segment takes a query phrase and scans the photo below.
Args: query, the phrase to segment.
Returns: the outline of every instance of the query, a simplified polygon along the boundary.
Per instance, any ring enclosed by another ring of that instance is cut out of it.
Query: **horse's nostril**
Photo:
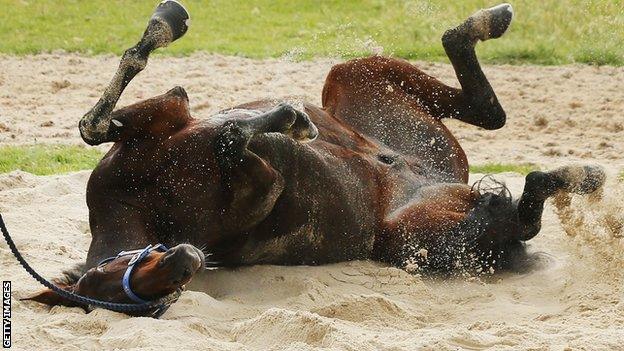
[[[163,255],[158,263],[158,265],[162,267],[163,266],[166,264],[167,264],[168,260],[170,259],[172,255],[172,251],[170,250]]]

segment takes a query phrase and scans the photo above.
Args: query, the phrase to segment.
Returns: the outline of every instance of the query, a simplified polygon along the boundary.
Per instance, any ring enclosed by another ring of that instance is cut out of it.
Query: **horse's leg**
[[[567,166],[548,172],[532,172],[527,175],[523,193],[518,200],[512,201],[510,197],[490,192],[482,194],[478,203],[462,224],[462,231],[467,235],[475,238],[471,248],[479,262],[491,267],[508,267],[514,264],[517,258],[523,258],[525,252],[523,242],[530,240],[538,234],[541,228],[541,221],[545,200],[560,191],[579,194],[588,194],[596,191],[602,186],[605,180],[605,173],[601,168],[594,166]]]
[[[272,167],[269,163],[248,149],[248,145],[255,135],[267,133],[283,133],[299,141],[305,142],[316,138],[318,131],[307,115],[286,104],[281,104],[272,110],[252,117],[235,118],[225,122],[218,132],[214,141],[215,156],[220,170],[223,187],[223,195],[226,204],[223,209],[224,227],[234,232],[239,232],[257,224],[270,212],[284,187],[284,180],[279,172]]]
[[[524,191],[519,200],[513,201],[508,194],[488,192],[483,193],[466,185],[456,184],[441,184],[424,188],[425,193],[421,193],[416,200],[396,210],[385,219],[383,229],[375,241],[374,258],[395,264],[404,268],[409,262],[434,271],[452,269],[457,266],[477,268],[485,264],[491,267],[504,267],[512,263],[514,254],[524,252],[522,242],[532,239],[541,230],[541,219],[545,200],[560,191],[582,194],[592,193],[601,187],[605,179],[605,174],[599,167],[589,166],[567,166],[548,172],[532,172],[527,176]]]
[[[82,138],[87,144],[95,145],[114,140],[114,136],[119,134],[119,128],[123,126],[123,122],[115,119],[111,113],[125,88],[134,77],[146,67],[150,53],[160,47],[166,46],[179,38],[185,33],[189,16],[185,9],[177,2],[169,0],[160,3],[150,21],[140,41],[134,46],[124,52],[116,73],[98,102],[90,111],[85,114],[79,123],[79,127]]]
[[[417,158],[420,163],[432,168],[431,172],[442,175],[440,181],[455,181],[468,182],[468,164],[466,156],[459,143],[439,119],[434,117],[420,97],[433,94],[433,86],[440,83],[428,76],[406,61],[382,57],[374,56],[367,58],[353,60],[333,66],[325,81],[322,99],[323,107],[328,113],[353,127],[358,131],[378,140],[397,152]],[[451,105],[443,99],[444,94],[440,94],[440,101],[436,106],[443,109]]]
[[[330,112],[368,133],[375,133],[375,126],[390,122],[383,120],[384,115],[370,120],[366,113],[366,106],[374,107],[385,112],[391,105],[398,104],[405,114],[410,110],[419,110],[436,119],[453,118],[488,129],[497,129],[504,125],[506,117],[489,82],[482,71],[475,52],[476,42],[500,37],[508,27],[512,19],[512,9],[510,5],[504,4],[492,8],[478,11],[457,27],[446,31],[442,38],[444,48],[454,68],[462,89],[450,87],[405,61],[376,56],[368,58],[354,60],[334,66],[328,75],[323,92],[323,106]],[[394,122],[391,128],[413,130],[417,128],[403,121],[398,124]],[[423,119],[422,114],[415,113],[416,118]],[[360,104],[365,108],[358,111]]]
[[[596,166],[567,166],[548,172],[532,172],[527,175],[524,190],[520,199],[516,202],[520,231],[518,239],[524,241],[529,240],[539,233],[541,226],[541,219],[545,200],[559,191],[568,192],[578,194],[588,194],[593,192],[603,185],[605,178],[605,174],[603,170]]]
[[[518,200],[512,201],[511,197],[502,193],[485,192],[481,195],[477,204],[462,224],[462,232],[469,236],[475,238],[470,247],[478,261],[492,267],[508,267],[514,264],[517,258],[526,257],[523,242],[530,240],[538,234],[541,228],[541,221],[545,200],[559,192],[565,192],[579,194],[589,194],[594,192],[602,186],[605,180],[605,172],[598,166],[567,166],[548,172],[532,172],[527,175],[523,193]]]
[[[478,40],[485,40],[502,35],[512,18],[511,6],[503,5],[477,12],[461,25],[446,32],[442,41],[455,70],[462,89],[451,88],[405,61],[377,56],[354,60],[333,66],[326,79],[322,99],[324,110],[354,127],[359,131],[377,139],[396,151],[417,157],[421,163],[429,165],[434,173],[440,174],[439,180],[466,182],[468,177],[468,162],[460,145],[447,128],[439,120],[443,118],[455,118],[488,129],[495,129],[503,126],[506,119],[505,114],[496,97],[477,60],[474,47]]]
[[[444,97],[448,96],[447,105],[449,110],[438,112],[439,117],[451,117],[487,129],[499,129],[505,124],[506,116],[489,82],[482,71],[475,52],[475,46],[478,41],[484,41],[502,36],[511,22],[513,15],[512,7],[508,4],[503,4],[491,8],[479,11],[471,16],[462,24],[445,32],[442,38],[444,48],[453,66],[462,89],[459,93],[440,85],[439,90],[440,95]],[[439,104],[437,96],[433,95],[428,103],[429,106]]]

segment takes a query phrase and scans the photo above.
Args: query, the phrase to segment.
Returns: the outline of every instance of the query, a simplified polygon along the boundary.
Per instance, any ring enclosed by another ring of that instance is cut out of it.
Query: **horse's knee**
[[[483,124],[481,127],[487,130],[496,130],[502,128],[506,123],[506,114],[501,105],[496,100],[496,98],[493,98],[488,101],[488,106],[484,110],[487,116],[483,120]]]
[[[539,171],[531,171],[525,178],[525,185],[523,193],[523,196],[527,196],[538,199],[543,200],[554,194],[563,184],[555,178],[545,172]]]
[[[467,115],[472,116],[467,122],[487,130],[496,130],[502,128],[506,123],[506,113],[495,96],[492,94],[483,94],[479,95],[466,95],[466,102],[469,106]],[[464,121],[465,117],[459,119]],[[468,94],[465,91],[464,94]]]
[[[89,119],[84,118],[79,121],[79,129],[81,137],[85,143],[92,146],[101,144],[107,141],[106,138],[108,128],[103,128],[102,126],[98,126],[94,121]]]

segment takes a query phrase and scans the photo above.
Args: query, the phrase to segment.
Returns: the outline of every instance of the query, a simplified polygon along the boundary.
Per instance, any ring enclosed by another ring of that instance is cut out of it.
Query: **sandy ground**
[[[317,267],[288,267],[264,266],[207,272],[197,279],[161,320],[134,318],[101,309],[86,315],[81,309],[60,307],[50,309],[35,303],[19,302],[17,298],[41,288],[16,263],[5,243],[0,244],[1,278],[13,280],[13,340],[15,349],[129,349],[152,350],[177,349],[220,350],[484,350],[624,350],[624,185],[616,182],[614,174],[624,165],[624,68],[571,66],[556,67],[487,66],[486,71],[508,112],[509,124],[501,131],[487,132],[450,121],[472,162],[531,162],[544,166],[580,161],[603,164],[611,175],[604,194],[550,201],[545,210],[542,233],[530,242],[530,250],[541,253],[540,268],[524,273],[496,273],[491,276],[451,278],[443,280],[417,276],[372,262],[353,262]],[[93,104],[116,67],[116,57],[91,58],[62,54],[24,58],[0,57],[0,145],[45,142],[81,143],[75,125],[82,114]],[[188,58],[156,58],[130,87],[121,104],[159,94],[178,84],[188,89],[195,116],[206,116],[228,106],[266,96],[301,95],[318,104],[323,80],[332,60],[299,63],[282,60],[256,61],[218,56],[196,55]],[[89,171],[43,178],[18,171],[0,175],[0,210],[27,260],[45,276],[54,277],[63,269],[84,260],[90,239],[84,193]],[[426,71],[448,82],[455,82],[449,65],[422,63]],[[518,174],[499,174],[517,196],[525,180]]]
[[[499,131],[485,131],[453,120],[447,123],[456,134],[473,163],[497,162],[510,163],[523,162],[541,164],[594,160],[624,164],[621,154],[624,147],[624,68],[583,66],[579,65],[549,67],[504,65],[483,67],[508,115],[508,124]],[[84,57],[66,54],[52,54],[20,58],[0,55],[0,144],[55,142],[81,144],[76,126],[81,116],[93,106],[115,71],[119,61],[118,57]],[[284,59],[259,61],[242,58],[198,54],[185,58],[151,58],[147,68],[130,85],[122,97],[119,107],[160,94],[177,85],[184,86],[189,94],[194,117],[207,117],[221,109],[262,98],[298,95],[313,103],[320,104],[322,85],[330,68],[337,60],[320,60],[309,62],[295,62]],[[458,85],[450,65],[418,62],[419,67],[450,85]]]
[[[197,278],[176,304],[159,320],[135,318],[104,310],[97,310],[87,315],[79,308],[55,307],[51,309],[35,303],[13,301],[14,348],[19,349],[129,349],[152,350],[176,349],[219,350],[481,350],[623,350],[624,330],[624,297],[622,288],[624,217],[623,191],[610,187],[603,197],[573,198],[573,204],[558,215],[550,204],[545,212],[542,233],[531,242],[531,251],[542,252],[540,269],[525,273],[500,273],[483,277],[463,277],[441,280],[410,275],[401,270],[370,262],[353,262],[317,267],[257,266],[243,269],[210,271]],[[89,239],[84,192],[88,171],[69,175],[40,177],[20,172],[0,175],[0,208],[15,239],[30,263],[47,277],[57,276],[62,269],[84,260]],[[16,263],[5,245],[0,245],[1,279],[12,279],[16,298],[41,288]],[[521,190],[524,178],[513,174],[500,175],[517,195]]]

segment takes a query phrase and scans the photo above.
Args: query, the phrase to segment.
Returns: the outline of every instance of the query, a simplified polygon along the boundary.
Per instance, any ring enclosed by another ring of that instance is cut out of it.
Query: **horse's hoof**
[[[149,43],[148,50],[151,51],[157,48],[166,46],[183,36],[186,32],[190,23],[190,17],[186,9],[176,0],[164,0],[158,5],[149,22],[146,30],[143,36],[142,42]]]
[[[602,167],[595,165],[588,165],[586,166],[565,166],[555,170],[551,174],[558,176],[564,183],[563,190],[577,194],[589,194],[594,192],[600,188],[605,183],[606,175]]]
[[[282,133],[287,134],[297,120],[297,112],[295,108],[291,105],[283,102],[278,105],[272,110],[269,112],[272,117],[272,127],[269,129],[273,130],[278,131]]]
[[[157,7],[151,19],[160,19],[166,22],[171,30],[172,34],[172,41],[175,41],[184,35],[188,29],[190,24],[190,16],[188,12],[182,4],[176,0],[163,0]]]
[[[319,134],[318,129],[310,119],[308,115],[304,112],[299,110],[295,110],[297,115],[297,119],[291,128],[288,134],[294,139],[301,142],[309,142],[315,140]]]
[[[318,128],[313,124],[308,115],[304,112],[295,108],[290,104],[286,102],[282,102],[269,112],[274,118],[274,124],[271,129],[280,131],[282,133],[300,142],[308,142],[314,140],[318,135]]]
[[[507,30],[513,18],[513,7],[509,4],[505,3],[500,5],[486,9],[481,10],[469,17],[468,21],[471,25],[474,36],[480,40],[484,41],[490,39],[500,38]]]

